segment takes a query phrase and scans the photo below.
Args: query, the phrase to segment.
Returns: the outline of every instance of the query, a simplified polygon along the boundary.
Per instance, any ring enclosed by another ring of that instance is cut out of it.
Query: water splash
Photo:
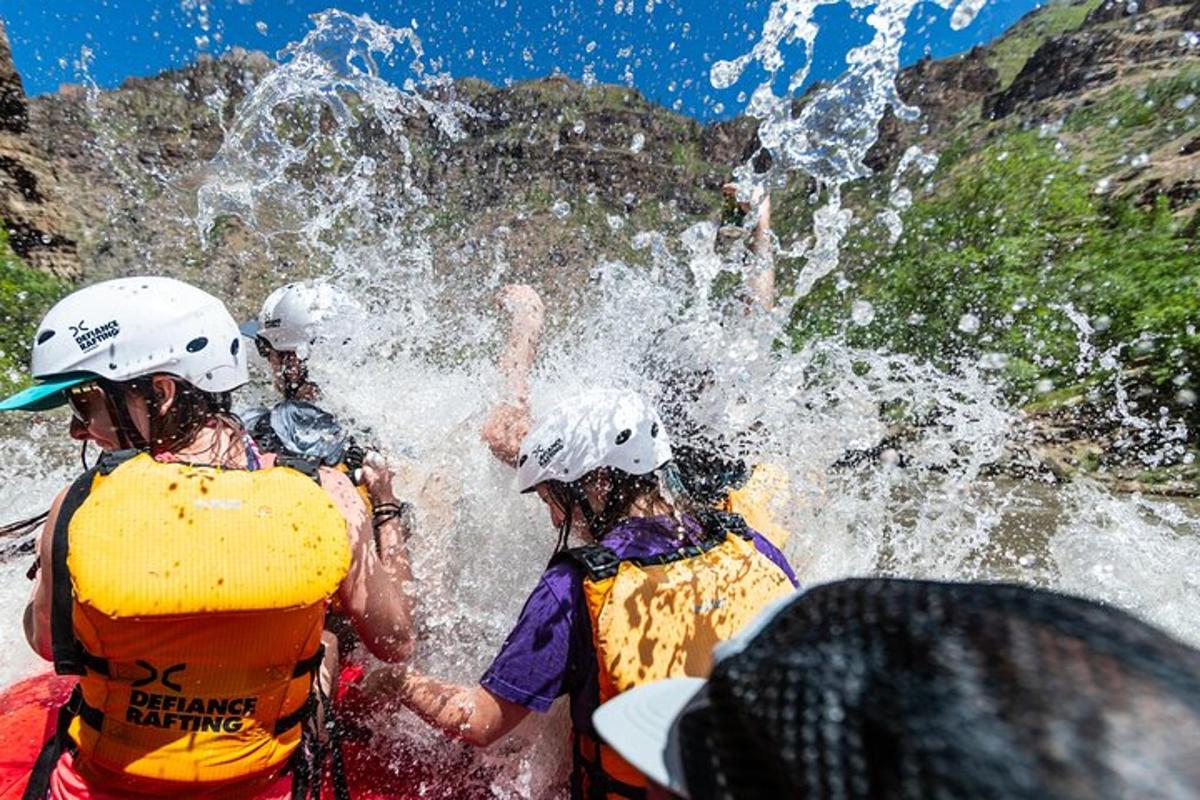
[[[416,121],[428,121],[449,140],[462,139],[461,117],[474,114],[468,105],[455,100],[449,76],[426,72],[422,42],[412,27],[396,28],[334,9],[313,16],[310,33],[281,52],[283,64],[271,71],[242,103],[198,190],[197,226],[206,240],[220,218],[237,217],[259,236],[296,238],[309,253],[331,256],[342,247],[339,232],[361,226],[354,217],[384,215],[402,229],[412,211],[429,203],[413,177],[414,146],[405,129]],[[393,83],[381,73],[385,67],[400,68],[401,76]],[[380,152],[393,154],[387,163],[381,163]]]
[[[1111,392],[1111,402],[1105,404],[1105,413],[1115,426],[1118,433],[1111,444],[1116,451],[1135,455],[1146,468],[1151,469],[1179,462],[1185,457],[1188,432],[1186,424],[1172,416],[1166,408],[1157,409],[1157,414],[1149,415],[1138,413],[1137,402],[1130,398],[1126,382],[1126,370],[1123,352],[1129,347],[1121,342],[1099,353],[1091,340],[1096,331],[1090,318],[1069,304],[1048,306],[1062,312],[1077,330],[1078,355],[1075,370],[1080,377],[1095,375],[1097,366],[1102,382],[1092,391],[1096,396],[1102,391]]]
[[[853,213],[842,206],[842,189],[846,184],[873,174],[863,161],[878,139],[878,127],[888,107],[902,120],[915,120],[920,111],[902,100],[896,87],[900,53],[908,19],[921,0],[846,0],[852,9],[873,8],[866,21],[875,31],[871,42],[846,53],[846,71],[828,85],[801,96],[811,70],[820,29],[813,19],[818,8],[844,0],[774,0],[759,38],[752,50],[734,59],[716,62],[709,73],[714,88],[725,89],[737,84],[749,65],[756,62],[767,74],[753,92],[745,112],[759,120],[760,150],[734,171],[743,197],[749,196],[749,187],[783,187],[794,172],[815,179],[826,201],[816,213],[813,244],[785,312],[795,300],[808,294],[816,282],[838,269],[841,243],[853,223]],[[777,95],[775,85],[788,67],[780,46],[798,42],[803,46],[800,63],[787,77],[786,90]],[[970,23],[987,0],[961,0],[951,19],[956,30]],[[760,172],[756,166],[762,154],[770,154],[770,168]],[[942,9],[951,9],[955,0],[935,0]],[[897,218],[889,218],[891,231],[898,239]]]

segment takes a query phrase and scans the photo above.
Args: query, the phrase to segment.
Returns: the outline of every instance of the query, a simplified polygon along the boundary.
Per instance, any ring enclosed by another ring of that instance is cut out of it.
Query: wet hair
[[[546,485],[551,496],[566,514],[560,529],[555,555],[563,551],[566,547],[576,508],[581,511],[592,537],[598,541],[619,522],[625,519],[634,503],[660,488],[661,482],[657,472],[641,475],[634,475],[614,467],[603,467],[592,471],[573,482],[548,481]],[[594,510],[587,498],[585,487],[589,484],[605,478],[609,484],[609,490],[603,508]]]
[[[153,387],[153,375],[122,382],[103,381],[103,388],[110,399],[109,406],[125,444],[135,448],[156,452],[169,452],[192,441],[202,429],[218,421],[223,421],[239,430],[243,427],[241,421],[232,411],[232,396],[230,392],[207,392],[176,376],[164,375],[175,383],[176,389],[173,401],[165,412],[158,412],[162,397]],[[134,423],[127,410],[127,403],[130,396],[140,396],[145,402],[149,413],[150,431],[147,440]]]
[[[749,476],[749,468],[722,436],[697,420],[694,411],[704,394],[714,386],[717,378],[711,368],[691,363],[681,363],[663,343],[667,330],[659,333],[640,365],[642,374],[653,383],[653,401],[672,439],[672,449],[680,484],[676,488],[697,504],[707,506],[721,502],[730,490],[744,485]]]

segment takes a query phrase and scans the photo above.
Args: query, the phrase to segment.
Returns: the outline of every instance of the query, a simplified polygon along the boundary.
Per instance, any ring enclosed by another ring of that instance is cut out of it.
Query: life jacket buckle
[[[83,697],[81,688],[77,685],[69,696],[66,702],[62,707],[65,712],[72,717],[76,717],[81,713],[83,706]]]

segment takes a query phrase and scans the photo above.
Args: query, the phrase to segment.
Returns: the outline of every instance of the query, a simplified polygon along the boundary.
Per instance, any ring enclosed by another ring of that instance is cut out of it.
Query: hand
[[[496,457],[503,463],[515,466],[520,448],[532,425],[528,406],[524,403],[500,403],[493,408],[482,429],[482,438]]]
[[[510,315],[515,325],[519,324],[525,327],[541,327],[544,320],[544,305],[537,291],[527,284],[508,284],[498,290],[495,296],[495,301],[498,307]]]
[[[361,473],[361,482],[366,488],[373,503],[377,505],[384,503],[396,503],[396,497],[393,486],[394,476],[393,468],[386,458],[374,451],[369,451],[364,458]]]

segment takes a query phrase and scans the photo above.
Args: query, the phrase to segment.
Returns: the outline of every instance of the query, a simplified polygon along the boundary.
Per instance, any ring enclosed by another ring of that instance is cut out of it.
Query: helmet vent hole
[[[230,352],[232,356],[237,356],[240,350],[240,340],[235,338],[231,343]]]
[[[46,330],[39,333],[36,340],[36,344],[39,345],[43,344],[55,336],[56,331],[52,330]]]
[[[520,457],[518,464],[518,467],[523,467],[528,460],[529,457],[528,454],[525,454]]]
[[[650,432],[651,438],[657,438],[659,431],[659,426],[657,422],[652,423]]]
[[[615,445],[622,445],[628,441],[632,434],[632,429],[623,429],[618,435],[615,440]]]
[[[186,346],[187,353],[197,353],[202,350],[208,345],[208,341],[206,337],[197,337],[189,342]]]

